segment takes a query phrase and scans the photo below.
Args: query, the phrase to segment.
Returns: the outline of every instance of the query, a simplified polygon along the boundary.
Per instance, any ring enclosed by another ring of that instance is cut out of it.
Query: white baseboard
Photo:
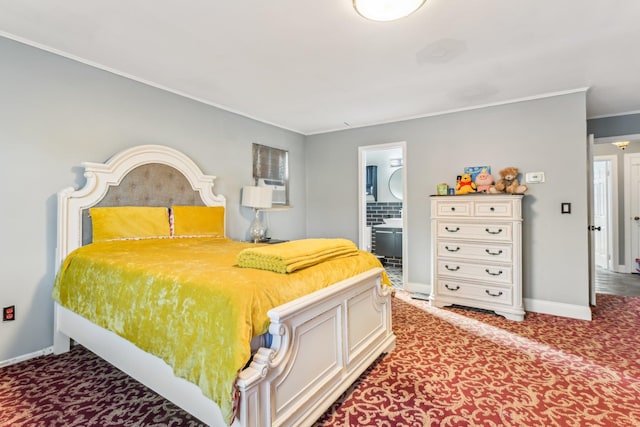
[[[554,302],[550,301],[525,298],[524,301],[525,311],[547,314],[583,320],[592,320],[592,314],[589,306],[584,306]]]
[[[591,310],[589,306],[582,306],[535,299],[524,298],[523,301],[525,307],[525,311],[534,312],[584,320],[592,320]],[[412,294],[412,297],[422,299],[428,299],[431,291],[431,285],[429,284],[411,282],[404,285],[404,290]]]
[[[412,282],[410,282],[404,285],[404,290],[412,294],[421,294],[420,297],[424,296],[425,299],[428,298],[431,292],[431,284],[427,284]]]
[[[19,356],[6,360],[0,362],[0,368],[11,365],[19,363],[25,361],[38,357],[48,355],[53,353],[53,345],[44,349],[31,353]]]
[[[612,265],[613,269],[611,271],[618,273],[631,273],[635,272],[635,265],[632,267],[622,264]]]

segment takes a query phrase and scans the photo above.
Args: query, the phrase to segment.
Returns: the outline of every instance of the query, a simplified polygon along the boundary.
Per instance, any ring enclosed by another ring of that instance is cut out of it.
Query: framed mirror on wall
[[[389,190],[392,196],[399,200],[403,200],[403,183],[402,176],[403,174],[402,167],[401,167],[392,172],[389,178]]]

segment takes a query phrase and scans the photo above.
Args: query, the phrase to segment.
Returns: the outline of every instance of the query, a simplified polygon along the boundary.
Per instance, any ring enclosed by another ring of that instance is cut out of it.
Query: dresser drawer
[[[465,305],[465,302],[473,306],[475,302],[481,301],[486,303],[495,304],[493,303],[508,305],[512,304],[512,288],[493,287],[482,284],[472,284],[461,281],[450,280],[443,279],[437,281],[436,288],[436,292],[443,297],[456,297],[456,304]]]
[[[507,285],[513,283],[512,271],[513,269],[511,265],[502,265],[480,264],[470,263],[458,260],[446,259],[438,259],[436,266],[438,276],[443,275],[453,277],[463,278]]]
[[[437,256],[440,258],[444,257],[455,258],[460,258],[491,261],[496,262],[512,263],[512,246],[508,244],[480,243],[459,242],[443,240],[437,241]]]
[[[435,210],[432,214],[435,216],[448,217],[467,217],[472,215],[473,211],[473,206],[472,202],[459,200],[459,201],[452,200],[450,201],[442,201],[436,204]]]
[[[509,201],[489,201],[476,201],[474,205],[474,212],[476,216],[481,217],[510,218],[513,217],[513,204]]]
[[[451,221],[437,221],[437,237],[442,238],[479,239],[490,241],[499,241],[510,242],[512,239],[512,223],[494,223],[490,224],[457,222]]]

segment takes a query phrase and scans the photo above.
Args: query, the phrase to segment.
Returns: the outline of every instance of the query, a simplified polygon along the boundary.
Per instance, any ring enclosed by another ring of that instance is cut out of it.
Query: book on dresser
[[[431,196],[431,287],[430,304],[435,307],[442,307],[453,304],[489,310],[512,320],[522,321],[525,314],[522,299],[522,195],[500,194],[492,195],[479,194],[458,196]]]

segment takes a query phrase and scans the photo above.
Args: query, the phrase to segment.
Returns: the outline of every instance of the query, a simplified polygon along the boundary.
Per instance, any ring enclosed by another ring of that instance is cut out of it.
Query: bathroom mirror
[[[398,168],[390,175],[389,180],[389,189],[392,195],[399,200],[403,200],[403,191],[402,172],[402,168]]]

